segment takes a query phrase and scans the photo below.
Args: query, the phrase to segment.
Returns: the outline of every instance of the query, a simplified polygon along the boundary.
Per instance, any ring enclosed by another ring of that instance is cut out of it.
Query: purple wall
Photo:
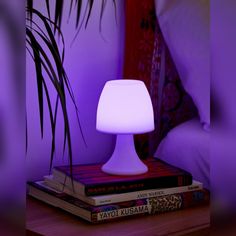
[[[118,1],[117,11],[118,19],[118,27],[115,23],[114,10],[112,3],[108,1],[103,20],[103,25],[102,34],[99,33],[99,27],[100,1],[95,1],[91,19],[86,30],[82,29],[72,47],[69,47],[76,32],[74,20],[75,16],[71,16],[69,23],[67,23],[67,14],[65,14],[62,27],[66,44],[65,66],[73,89],[79,109],[79,115],[88,147],[84,145],[76,119],[74,107],[68,100],[68,111],[70,119],[73,152],[74,156],[74,163],[89,163],[105,161],[112,152],[114,144],[114,136],[100,133],[95,129],[97,103],[102,89],[107,80],[121,78],[122,76],[123,55],[124,19],[123,1]],[[48,174],[50,155],[50,132],[45,132],[45,138],[41,140],[40,135],[39,118],[36,91],[35,69],[30,57],[27,55],[26,79],[27,85],[27,104],[28,118],[29,140],[29,149],[27,157],[27,180],[40,179],[43,175]],[[69,160],[65,157],[63,160],[62,148],[63,150],[63,125],[61,113],[57,127],[57,134],[55,158],[54,165],[59,164],[67,164]],[[40,11],[45,12],[45,8],[42,2],[38,0],[35,4]],[[45,124],[45,130],[50,130],[50,125],[48,115],[46,113]],[[65,13],[69,12],[69,5],[65,5]]]
[[[211,117],[214,128],[212,131],[211,140],[211,182],[214,202],[218,208],[215,209],[223,221],[225,212],[232,214],[232,209],[236,215],[236,203],[235,205],[236,191],[235,185],[236,173],[235,169],[236,167],[236,116],[235,104],[236,98],[236,68],[236,49],[235,45],[236,39],[236,29],[235,25],[236,17],[235,13],[236,3],[234,0],[221,1],[220,0],[211,1],[211,72],[212,76],[211,81],[211,92],[213,100],[211,103],[214,109]]]

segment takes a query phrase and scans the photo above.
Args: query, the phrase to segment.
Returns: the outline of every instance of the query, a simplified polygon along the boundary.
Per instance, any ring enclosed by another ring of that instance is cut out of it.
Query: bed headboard
[[[155,131],[149,134],[139,135],[135,136],[136,148],[140,156],[144,158],[153,154],[160,142],[170,129],[183,122],[193,117],[197,116],[197,111],[195,106],[192,101],[191,97],[187,94],[183,88],[176,69],[169,52],[165,44],[155,13],[155,9],[154,0],[126,0],[125,3],[126,22],[125,51],[124,78],[131,79],[129,78],[139,79],[144,81],[151,95],[155,116]]]

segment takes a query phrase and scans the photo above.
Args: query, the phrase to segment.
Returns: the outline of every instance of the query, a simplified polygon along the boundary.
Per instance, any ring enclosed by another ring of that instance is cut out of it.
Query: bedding
[[[210,145],[210,133],[205,131],[200,122],[198,118],[194,118],[177,126],[169,132],[165,138],[161,142],[156,151],[154,155],[155,158],[158,158],[168,163],[176,166],[190,172],[195,180],[202,182],[205,188],[210,189],[210,180],[209,182],[210,174],[210,155],[209,151]]]
[[[209,58],[210,54],[209,39],[210,7],[210,0],[155,0],[157,18],[166,43],[169,49],[178,71],[183,85],[186,91],[192,98],[198,110],[201,121],[205,130],[209,130],[210,122],[210,62]]]

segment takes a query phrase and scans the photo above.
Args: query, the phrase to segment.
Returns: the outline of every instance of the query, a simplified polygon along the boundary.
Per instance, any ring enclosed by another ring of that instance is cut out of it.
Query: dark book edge
[[[79,180],[73,179],[74,183],[80,191],[79,192],[84,195],[91,196],[102,195],[106,194],[119,193],[123,193],[129,191],[136,191],[149,189],[154,188],[164,188],[177,187],[184,186],[192,184],[192,175],[188,172],[182,169],[169,164],[161,160],[152,158],[149,162],[159,162],[180,172],[178,175],[166,176],[142,179],[133,180],[129,180],[115,181],[108,183],[99,183],[89,184],[81,183]],[[60,166],[54,168],[56,172],[60,177],[65,176],[62,178],[68,179],[72,182],[71,178],[67,172],[60,171]],[[95,166],[91,164],[92,165],[76,165],[79,166]],[[96,166],[101,166],[97,164]],[[65,185],[65,180],[64,183]]]
[[[180,175],[176,176],[168,176],[138,180],[134,181],[121,182],[113,183],[89,185],[85,186],[85,194],[88,196],[92,196],[109,194],[116,193],[124,193],[128,191],[131,192],[142,190],[152,189],[165,188],[178,187],[190,185],[192,184],[192,176],[190,175]]]
[[[118,217],[114,217],[120,212],[126,212],[122,215],[127,216],[135,215],[126,211],[130,211],[146,205],[147,203],[151,204],[151,211],[147,212],[138,212],[137,214],[139,215],[143,213],[148,214],[155,214],[175,210],[181,209],[208,202],[209,200],[209,193],[205,190],[199,190],[191,192],[167,195],[159,197],[150,198],[142,200],[137,200],[107,205],[103,206],[99,206],[95,207],[83,202],[70,196],[65,197],[66,194],[61,195],[54,192],[36,183],[32,182],[28,185],[46,194],[51,195],[55,198],[59,198],[59,200],[69,203],[72,207],[82,209],[80,208],[86,207],[85,211],[86,210],[90,212],[91,216],[91,221],[87,219],[90,222],[95,223],[99,223],[97,218],[102,216],[101,222],[108,220],[112,220],[112,218],[116,219]],[[161,202],[164,201],[165,203],[167,198],[171,199],[170,203],[177,199],[178,204],[173,206],[168,210],[162,207]],[[62,207],[58,207],[64,210],[81,217],[81,215],[73,213]],[[77,205],[78,202],[82,202],[81,205]],[[38,199],[40,200],[46,202],[42,199]],[[46,204],[53,205],[52,204],[48,203]],[[125,208],[127,210],[121,210]],[[119,215],[118,218],[122,218]]]

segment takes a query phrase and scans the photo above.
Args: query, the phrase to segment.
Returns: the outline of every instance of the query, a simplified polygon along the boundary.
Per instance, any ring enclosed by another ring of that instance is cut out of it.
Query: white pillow
[[[204,126],[204,129],[209,127],[210,123],[210,59],[209,61],[210,53],[209,28],[209,0],[155,0],[156,8],[156,12],[161,29],[166,42],[176,66],[183,85],[186,91],[192,98],[198,110],[200,119]]]

